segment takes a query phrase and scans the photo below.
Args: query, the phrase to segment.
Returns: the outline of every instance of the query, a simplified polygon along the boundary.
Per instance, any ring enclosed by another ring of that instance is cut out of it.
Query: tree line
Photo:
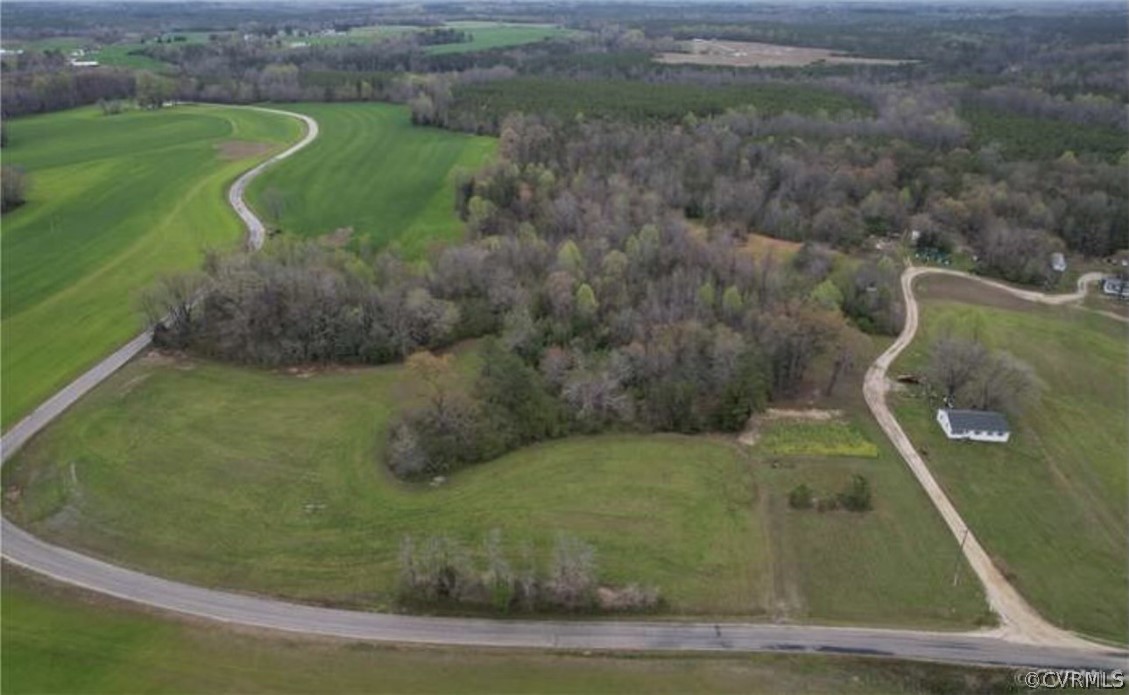
[[[596,549],[581,538],[558,532],[547,561],[540,561],[530,544],[520,546],[517,561],[512,560],[503,543],[501,532],[494,528],[483,540],[481,548],[468,547],[446,536],[433,536],[420,541],[408,535],[402,541],[400,551],[400,597],[403,602],[429,606],[489,609],[498,612],[533,612],[642,611],[655,609],[662,602],[659,589],[632,584],[618,588],[600,585]]]

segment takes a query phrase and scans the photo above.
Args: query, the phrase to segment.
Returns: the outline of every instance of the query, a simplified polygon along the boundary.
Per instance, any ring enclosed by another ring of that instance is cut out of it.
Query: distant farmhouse
[[[937,421],[949,439],[966,439],[975,441],[994,442],[1008,442],[1011,433],[1007,419],[1002,413],[991,411],[947,409],[938,409],[937,414]]]
[[[1129,299],[1129,279],[1124,279],[1114,276],[1107,276],[1103,281],[1102,286],[1102,290],[1104,294],[1122,299]]]

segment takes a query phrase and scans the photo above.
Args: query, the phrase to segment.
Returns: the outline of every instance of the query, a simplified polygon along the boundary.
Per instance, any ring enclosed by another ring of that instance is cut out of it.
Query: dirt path
[[[1088,286],[1102,277],[1099,273],[1089,273],[1079,278],[1077,290],[1071,294],[1051,295],[1012,287],[1002,283],[947,269],[910,267],[901,275],[901,285],[906,303],[905,326],[895,342],[879,356],[868,370],[864,382],[864,397],[871,411],[929,497],[960,545],[968,562],[983,585],[990,606],[998,614],[1001,624],[997,632],[1009,641],[1077,648],[1094,648],[1094,644],[1075,634],[1057,627],[1046,621],[1018,592],[1007,580],[992,561],[973,532],[967,526],[888,407],[885,398],[888,388],[887,369],[916,336],[919,320],[919,307],[913,292],[913,281],[919,277],[931,274],[955,275],[988,285],[1029,301],[1052,305],[1061,305],[1080,300],[1085,297]]]

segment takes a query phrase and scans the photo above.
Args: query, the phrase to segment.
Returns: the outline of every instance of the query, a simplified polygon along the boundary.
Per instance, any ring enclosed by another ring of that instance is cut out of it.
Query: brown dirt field
[[[263,155],[271,151],[272,145],[265,143],[235,140],[230,140],[217,144],[216,148],[219,153],[220,157],[226,160],[238,160]]]
[[[744,248],[749,252],[757,256],[765,255],[771,252],[780,260],[786,260],[796,253],[802,247],[801,243],[779,239],[764,235],[754,233],[748,235]]]
[[[943,300],[963,302],[1016,311],[1030,311],[1042,306],[1025,300],[993,287],[971,280],[954,276],[933,275],[922,278],[915,285],[916,294],[920,300]]]
[[[828,49],[749,42],[694,39],[683,43],[685,52],[663,52],[654,58],[658,62],[670,64],[686,64],[740,67],[800,67],[821,61],[830,64],[896,65],[912,61],[866,58],[843,55]]]
[[[334,248],[343,248],[348,244],[354,232],[354,227],[342,227],[335,230],[331,233],[323,236],[319,238],[319,242],[327,246]]]

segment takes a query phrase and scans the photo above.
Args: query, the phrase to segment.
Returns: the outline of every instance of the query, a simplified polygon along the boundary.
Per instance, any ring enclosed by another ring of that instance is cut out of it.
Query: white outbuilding
[[[1005,443],[1009,440],[1011,432],[1007,419],[1002,413],[991,411],[947,409],[938,409],[936,417],[937,421],[949,439],[966,439],[976,441]]]

